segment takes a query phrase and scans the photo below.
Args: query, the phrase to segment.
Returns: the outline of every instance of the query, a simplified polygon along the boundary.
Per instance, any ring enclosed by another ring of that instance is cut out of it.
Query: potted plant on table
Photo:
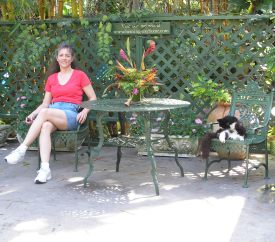
[[[144,61],[147,56],[152,53],[155,49],[155,42],[150,39],[149,46],[143,53],[141,60],[140,66],[133,62],[131,58],[130,43],[129,38],[127,38],[126,45],[127,53],[121,48],[119,54],[124,61],[126,61],[126,65],[123,65],[118,59],[117,61],[115,78],[116,82],[110,85],[105,89],[104,94],[108,89],[109,91],[112,87],[116,87],[124,92],[128,99],[125,103],[126,106],[128,106],[133,102],[139,102],[144,97],[145,93],[153,93],[159,91],[158,85],[161,85],[157,81],[157,71],[156,67],[146,68]]]

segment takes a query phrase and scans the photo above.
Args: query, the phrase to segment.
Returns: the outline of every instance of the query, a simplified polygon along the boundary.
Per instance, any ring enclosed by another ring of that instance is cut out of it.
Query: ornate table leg
[[[156,163],[151,144],[151,125],[150,112],[143,113],[144,122],[145,138],[147,153],[147,155],[150,159],[152,168],[151,173],[155,187],[156,195],[159,195],[159,189],[157,176],[156,171]]]
[[[164,121],[164,131],[163,129],[164,136],[170,148],[174,150],[175,152],[175,161],[178,167],[180,168],[181,176],[184,177],[184,172],[183,168],[179,162],[178,159],[178,151],[177,147],[173,146],[171,141],[169,137],[169,128],[170,112],[168,111],[165,112],[165,117],[163,123]]]
[[[96,125],[98,129],[99,135],[99,142],[97,146],[95,147],[90,147],[90,149],[88,152],[88,158],[89,170],[87,174],[84,179],[84,186],[86,189],[87,185],[87,180],[88,178],[91,174],[93,170],[94,166],[94,160],[99,156],[102,146],[104,142],[104,137],[103,130],[102,119],[105,113],[103,112],[97,112],[96,115]]]

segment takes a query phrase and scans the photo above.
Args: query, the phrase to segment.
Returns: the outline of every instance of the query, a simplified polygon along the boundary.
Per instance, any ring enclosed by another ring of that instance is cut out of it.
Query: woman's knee
[[[43,123],[41,129],[41,134],[42,132],[51,133],[53,131],[55,126],[51,123],[51,122],[47,121]]]
[[[46,118],[49,114],[49,108],[42,108],[39,112],[38,117]]]

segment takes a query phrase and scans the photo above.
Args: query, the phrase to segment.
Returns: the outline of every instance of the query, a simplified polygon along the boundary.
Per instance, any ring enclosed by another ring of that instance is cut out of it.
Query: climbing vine
[[[113,39],[110,34],[111,34],[112,26],[111,22],[109,20],[108,16],[104,15],[102,18],[101,22],[99,24],[97,35],[97,41],[98,49],[97,53],[100,58],[102,58],[103,61],[107,63],[112,64],[112,60],[110,60],[111,56],[111,50],[110,50],[112,43]]]

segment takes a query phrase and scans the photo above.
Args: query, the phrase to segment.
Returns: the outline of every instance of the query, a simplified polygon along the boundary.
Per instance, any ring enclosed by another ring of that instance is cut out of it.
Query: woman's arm
[[[43,102],[30,114],[26,117],[26,123],[31,124],[40,111],[41,109],[46,108],[48,107],[51,102],[52,98],[52,96],[50,92],[45,92],[44,99],[43,97]]]
[[[88,98],[88,100],[96,100],[97,98],[93,88],[92,85],[88,85],[83,88],[83,89]],[[89,110],[90,109],[85,108],[78,114],[77,119],[77,121],[82,124],[83,123],[84,123],[87,117]]]

